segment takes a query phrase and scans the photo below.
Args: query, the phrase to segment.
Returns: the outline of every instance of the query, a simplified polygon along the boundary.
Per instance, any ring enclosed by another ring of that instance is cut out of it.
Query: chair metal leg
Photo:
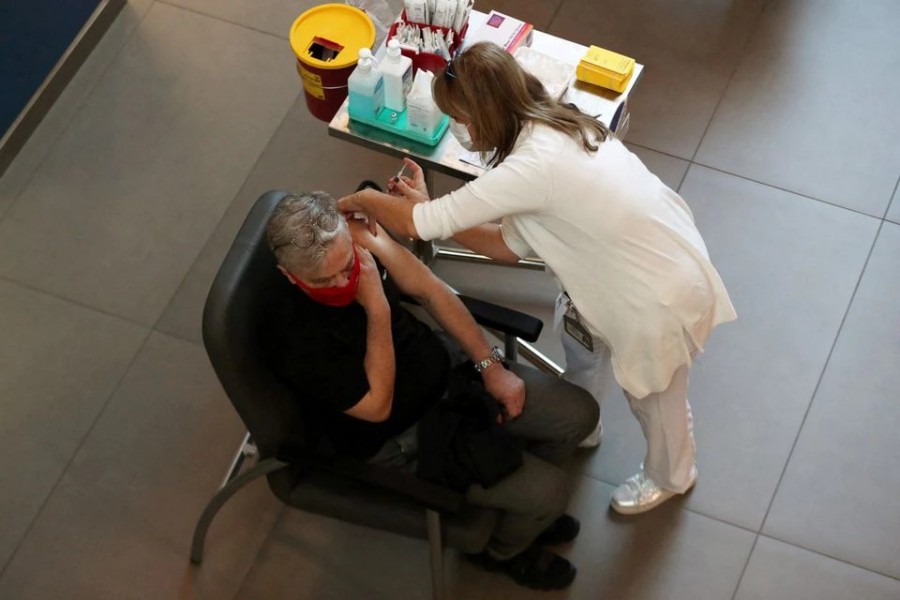
[[[242,474],[227,482],[212,498],[204,510],[196,526],[193,538],[190,557],[191,562],[198,564],[202,561],[206,533],[213,519],[219,510],[227,501],[230,497],[247,484],[260,477],[287,466],[289,464],[274,458],[270,458],[260,462]]]
[[[219,487],[223,487],[238,475],[245,459],[257,455],[258,451],[250,433],[246,431],[243,441],[236,452],[229,469],[225,477]]]
[[[433,596],[433,600],[443,600],[445,595],[444,580],[444,570],[443,557],[444,551],[442,539],[440,516],[438,512],[430,509],[426,511],[427,529],[431,567]]]

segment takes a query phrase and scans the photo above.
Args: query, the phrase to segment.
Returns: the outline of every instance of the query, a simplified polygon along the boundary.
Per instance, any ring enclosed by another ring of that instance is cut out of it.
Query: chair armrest
[[[519,311],[481,300],[462,295],[458,296],[480,325],[511,335],[529,342],[533,342],[537,340],[544,324],[540,319]]]
[[[380,489],[393,492],[418,502],[431,509],[446,513],[458,512],[463,500],[463,495],[451,489],[428,482],[396,469],[366,463],[358,460],[342,458],[308,457],[300,454],[288,447],[282,447],[277,454],[277,458],[282,461],[307,468],[326,472],[371,485]]]
[[[543,323],[540,319],[522,312],[489,302],[469,297],[461,294],[456,294],[473,316],[477,323],[487,328],[522,339],[528,342],[533,342],[537,340],[543,328]],[[402,301],[410,304],[419,305],[415,298],[404,295]]]

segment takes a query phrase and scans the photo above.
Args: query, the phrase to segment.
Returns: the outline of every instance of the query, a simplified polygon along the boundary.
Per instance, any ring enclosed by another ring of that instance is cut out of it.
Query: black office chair
[[[208,295],[203,318],[203,338],[210,360],[227,394],[248,430],[222,485],[205,509],[195,529],[190,560],[197,565],[202,561],[205,536],[215,514],[230,497],[248,483],[266,474],[272,492],[283,502],[298,509],[429,541],[434,598],[443,597],[443,550],[445,546],[469,553],[480,552],[486,545],[498,517],[495,510],[468,505],[461,494],[389,468],[378,467],[359,461],[329,457],[316,452],[307,432],[312,430],[301,400],[280,383],[263,358],[259,338],[264,311],[273,294],[285,292],[265,238],[265,228],[273,209],[288,192],[272,191],[261,196],[251,210],[221,266]],[[515,337],[534,342],[541,330],[541,320],[491,304],[461,297],[480,324],[507,336],[506,347],[515,349]],[[258,455],[256,465],[240,473],[244,459]]]

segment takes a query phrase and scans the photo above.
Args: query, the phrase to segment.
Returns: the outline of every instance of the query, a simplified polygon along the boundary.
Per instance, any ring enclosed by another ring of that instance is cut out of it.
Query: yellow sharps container
[[[297,71],[301,77],[308,108],[313,115],[325,121],[330,121],[347,96],[347,80],[356,66],[359,48],[371,48],[375,40],[375,28],[369,16],[358,8],[336,3],[317,6],[301,14],[294,22],[290,31],[290,44],[297,58]]]

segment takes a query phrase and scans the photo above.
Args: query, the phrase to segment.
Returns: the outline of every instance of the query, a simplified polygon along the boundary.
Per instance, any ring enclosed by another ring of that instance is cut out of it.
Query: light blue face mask
[[[449,129],[451,133],[461,146],[468,151],[476,151],[475,145],[470,136],[467,126],[460,123],[451,117],[449,120]]]

